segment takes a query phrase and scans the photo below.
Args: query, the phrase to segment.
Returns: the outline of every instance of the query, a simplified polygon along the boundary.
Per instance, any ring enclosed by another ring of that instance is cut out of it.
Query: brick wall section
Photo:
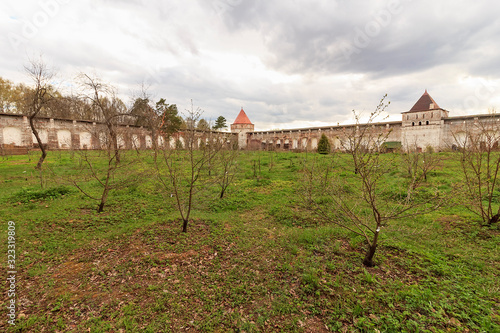
[[[500,115],[487,114],[455,117],[448,117],[447,113],[439,117],[426,115],[420,126],[412,117],[412,114],[403,114],[403,121],[374,123],[370,125],[373,131],[388,134],[388,141],[399,142],[404,146],[416,147],[424,149],[430,146],[437,150],[450,149],[455,143],[454,134],[463,132],[474,124],[479,122],[494,121],[500,129]],[[274,150],[311,151],[315,150],[322,134],[326,135],[330,140],[333,149],[342,150],[341,141],[345,138],[345,134],[352,130],[357,125],[337,126],[294,129],[275,131],[247,131],[251,128],[241,128],[235,129],[235,133],[224,133],[229,138],[234,139],[238,137],[240,148],[255,150]],[[105,124],[86,121],[41,118],[37,120],[37,127],[49,150],[65,149],[101,149],[99,137],[99,132],[106,132]],[[5,154],[24,153],[29,149],[38,148],[30,129],[27,117],[19,115],[0,114],[0,153]],[[147,143],[152,137],[150,131],[142,127],[134,126],[119,126],[117,132],[123,149],[147,149]],[[180,139],[183,134],[179,133],[175,135],[175,140]],[[200,131],[199,136],[203,137],[204,133]]]
[[[310,151],[315,150],[323,133],[329,138],[333,150],[341,150],[343,141],[348,133],[355,129],[356,125],[346,125],[341,126],[319,127],[283,130],[279,131],[260,131],[248,133],[249,149],[260,150],[281,150]],[[401,122],[383,122],[381,123],[375,123],[370,125],[376,133],[384,133],[388,135],[387,141],[401,141]]]
[[[49,150],[66,149],[101,149],[100,133],[106,133],[106,127],[104,124],[87,121],[82,121],[59,119],[40,118],[36,120],[36,126],[44,144]],[[14,115],[0,114],[0,147],[22,147],[30,149],[39,147],[31,131],[27,117],[19,115]],[[146,137],[151,135],[150,131],[142,127],[126,125],[128,126],[118,126],[117,131],[118,137],[122,140],[124,149],[146,149]],[[137,148],[132,141],[135,137],[137,144]],[[9,134],[7,137],[3,134]]]
[[[83,121],[60,119],[40,118],[36,120],[36,127],[41,137],[43,143],[50,150],[87,149],[101,149],[101,139],[103,134],[107,132],[106,124],[87,121]],[[38,144],[32,133],[28,120],[26,116],[18,115],[0,114],[0,154],[26,153],[28,149],[34,149],[38,148]],[[147,149],[147,140],[151,141],[152,137],[151,132],[147,129],[142,127],[129,125],[117,126],[117,135],[120,148],[125,149]],[[234,133],[221,133],[229,139],[234,140],[238,135]],[[182,137],[183,133],[176,133],[174,141]],[[200,132],[196,134],[202,139],[206,133]]]
[[[438,151],[450,149],[456,144],[456,136],[468,130],[479,128],[473,124],[488,122],[493,125],[496,131],[500,130],[500,114],[484,114],[467,116],[449,117],[447,111],[436,119],[436,113],[431,120],[425,118],[417,122],[410,116],[407,120],[407,114],[403,116],[404,121],[396,122],[385,122],[370,124],[374,131],[388,134],[387,141],[400,142],[404,148],[424,150],[429,146]],[[279,150],[302,151],[314,151],[323,133],[329,138],[333,150],[343,150],[342,142],[355,125],[338,126],[309,128],[274,131],[260,131],[247,133],[248,149],[257,150]]]
[[[87,121],[83,121],[60,119],[38,118],[35,123],[43,142],[49,150],[64,149],[100,149],[99,133],[106,133],[106,128],[104,124]],[[0,114],[0,146],[20,147],[24,147],[29,149],[39,147],[33,135],[26,116],[16,115]],[[132,135],[136,135],[141,143],[140,149],[146,149],[145,137],[150,134],[148,130],[144,128],[135,126],[119,126],[117,132],[124,140],[124,148],[131,149],[133,145],[131,141]],[[83,147],[83,141],[90,136],[90,146]],[[10,134],[6,137],[5,133]]]

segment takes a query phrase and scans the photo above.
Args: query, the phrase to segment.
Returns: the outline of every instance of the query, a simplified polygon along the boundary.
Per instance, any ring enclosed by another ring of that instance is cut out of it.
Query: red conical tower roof
[[[409,112],[422,111],[426,111],[434,109],[441,109],[438,105],[428,93],[426,89],[425,92],[410,110]]]
[[[248,117],[242,108],[236,119],[233,124],[252,124]]]

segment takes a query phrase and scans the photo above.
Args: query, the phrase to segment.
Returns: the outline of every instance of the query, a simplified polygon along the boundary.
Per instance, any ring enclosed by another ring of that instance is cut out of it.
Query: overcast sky
[[[96,74],[116,87],[124,100],[129,103],[144,81],[155,99],[164,98],[182,111],[188,107],[190,99],[205,111],[203,117],[214,120],[221,114],[232,124],[242,106],[258,130],[329,125],[352,121],[351,109],[368,115],[386,92],[391,105],[387,111],[391,120],[401,120],[400,113],[409,110],[426,89],[440,106],[450,111],[450,116],[487,112],[489,108],[500,109],[500,2],[491,0],[476,1],[470,0],[383,0],[379,1],[343,0],[151,0],[147,1],[131,0],[1,0],[0,5],[0,76],[15,82],[28,82],[22,66],[42,53],[44,61],[58,72],[59,85],[70,89],[78,73]]]

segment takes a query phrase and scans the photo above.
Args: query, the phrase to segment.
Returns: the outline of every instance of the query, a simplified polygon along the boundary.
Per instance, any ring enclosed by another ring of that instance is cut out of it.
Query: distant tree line
[[[160,137],[169,137],[174,133],[192,128],[201,131],[217,130],[226,127],[225,118],[220,115],[212,129],[205,119],[195,118],[189,115],[184,119],[178,114],[177,104],[168,104],[165,99],[161,98],[155,103],[143,88],[140,97],[135,97],[131,106],[127,106],[125,102],[117,96],[115,88],[96,77],[83,73],[79,75],[76,84],[76,93],[67,95],[60,92],[53,84],[56,73],[46,65],[42,58],[38,59],[31,59],[25,67],[25,71],[32,83],[31,87],[24,84],[16,84],[0,77],[0,113],[22,115],[27,116],[31,130],[42,153],[35,169],[40,169],[47,155],[45,147],[40,136],[36,118],[47,118],[79,120],[105,123],[107,131],[106,135],[110,144],[107,150],[115,153],[108,157],[119,164],[120,160],[117,125],[131,125],[142,126],[150,130],[153,138],[153,145],[157,144]]]
[[[193,121],[187,117],[183,119],[179,114],[176,104],[168,104],[164,98],[160,98],[156,103],[151,103],[150,97],[135,97],[130,107],[120,98],[114,95],[112,100],[104,97],[100,102],[106,105],[109,112],[114,114],[118,123],[123,124],[150,127],[152,120],[161,121],[163,132],[172,133],[187,128],[187,123]],[[50,118],[105,122],[107,118],[97,110],[95,102],[87,98],[80,93],[69,95],[63,94],[55,87],[45,81],[44,92],[46,99],[35,117],[42,118]],[[9,80],[0,77],[0,113],[30,116],[33,98],[36,94],[36,81],[32,87],[22,83],[16,84]],[[206,119],[201,118],[193,126],[199,130],[220,130],[227,128],[226,119],[220,115],[212,127]],[[54,73],[49,73],[45,67],[43,75],[52,77]],[[30,68],[26,68],[27,72],[32,76],[29,72]]]

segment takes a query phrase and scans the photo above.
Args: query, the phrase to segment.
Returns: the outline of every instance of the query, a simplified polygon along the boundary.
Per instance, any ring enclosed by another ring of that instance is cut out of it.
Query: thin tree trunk
[[[41,155],[35,168],[35,169],[40,170],[45,159],[47,155],[45,148],[44,149],[43,145],[40,145],[40,148],[42,152],[42,155]]]
[[[118,164],[120,163],[120,159],[118,143],[117,141],[118,137],[117,134],[114,129],[112,124],[109,122],[108,121],[107,125],[110,136],[111,141],[111,147],[109,148],[110,150],[112,146],[112,148],[115,154],[116,160],[116,164]]]
[[[103,192],[103,194],[101,198],[101,201],[98,208],[98,213],[99,213],[103,212],[104,208],[107,198],[109,190],[108,188],[105,188]]]
[[[98,209],[98,213],[99,213],[103,212],[105,204],[106,204],[108,194],[110,189],[109,185],[110,175],[110,171],[109,167],[111,166],[108,166],[108,171],[106,180],[103,192],[101,197],[101,201],[99,206]]]
[[[367,267],[374,267],[373,258],[376,251],[377,245],[372,245],[371,247],[370,245],[365,255],[365,257],[363,261],[363,264]]]
[[[497,214],[491,217],[488,222],[488,225],[491,225],[498,222],[500,218],[500,213],[497,213]]]
[[[101,202],[98,207],[98,213],[104,212],[103,211],[105,203],[102,199]]]
[[[33,118],[35,117],[30,117],[29,120],[30,126],[33,133],[41,150],[42,154],[39,159],[37,164],[35,168],[36,170],[40,170],[45,159],[47,155],[46,151],[44,147],[41,139],[38,132],[35,128]]]
[[[188,220],[186,219],[184,219],[183,222],[182,232],[186,233],[187,232]]]
[[[366,252],[365,257],[363,263],[366,267],[372,267],[374,266],[373,259],[374,256],[378,245],[378,237],[380,230],[378,225],[376,232],[375,230],[375,232],[374,237]]]

